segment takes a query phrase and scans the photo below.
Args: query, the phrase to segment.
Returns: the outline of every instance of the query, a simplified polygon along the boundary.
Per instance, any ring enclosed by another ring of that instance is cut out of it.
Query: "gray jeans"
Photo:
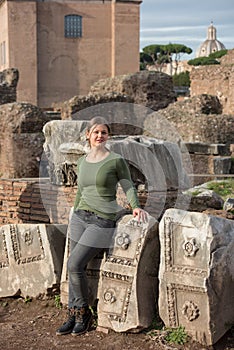
[[[88,305],[88,283],[86,273],[86,268],[89,261],[102,251],[111,247],[116,221],[105,219],[99,217],[95,214],[81,210],[78,210],[73,213],[69,223],[70,239],[70,255],[68,261],[69,293],[68,308],[81,307]]]

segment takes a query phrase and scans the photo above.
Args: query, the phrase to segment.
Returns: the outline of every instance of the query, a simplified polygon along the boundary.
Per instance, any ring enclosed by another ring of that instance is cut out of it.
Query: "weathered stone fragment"
[[[41,109],[33,105],[26,103],[15,103],[17,102],[5,104],[0,106],[0,160],[1,176],[7,178],[35,177],[39,177],[39,167],[41,155],[43,151],[43,145],[44,139],[42,131],[43,125],[50,120],[49,116],[45,115]]]
[[[199,142],[186,142],[182,144],[181,143],[181,148],[185,147],[187,152],[191,153],[200,154],[224,156],[229,156],[230,154],[230,147],[227,146],[229,145],[223,144],[211,144]]]
[[[201,212],[207,209],[207,208],[222,209],[223,207],[224,201],[221,196],[220,196],[215,192],[206,188],[207,184],[204,184],[200,186],[195,186],[183,192],[184,196],[190,196],[189,207],[188,209],[191,211],[196,211]]]
[[[1,72],[0,73],[0,105],[3,104],[11,103],[16,101],[17,94],[16,90],[19,77],[19,73],[17,69],[13,68],[8,68],[10,69],[6,69]]]
[[[17,225],[3,225],[0,229],[0,297],[8,297],[18,294],[24,297],[35,297],[41,294],[48,294],[58,289],[61,275],[67,225],[49,225],[39,224],[35,225],[31,224],[19,224]]]
[[[159,191],[164,192],[170,189],[183,189],[189,187],[189,181],[183,167],[179,146],[170,142],[165,142],[143,136],[138,136],[120,137],[117,136],[110,139],[107,146],[111,150],[122,155],[127,160],[130,165],[132,177],[135,184],[147,182],[148,186],[148,191]],[[79,157],[87,152],[87,146],[85,143],[85,133],[86,121],[51,121],[44,126],[45,141],[44,148],[49,161],[51,182],[60,185],[74,185],[76,182],[76,164]]]
[[[223,208],[224,210],[232,212],[233,210],[234,212],[234,198],[227,198],[224,203]]]
[[[232,158],[230,157],[215,157],[213,161],[214,163],[214,174],[229,174],[231,169]]]
[[[164,73],[160,72],[141,71],[136,73],[125,75],[117,76],[113,78],[101,79],[91,86],[90,94],[103,94],[113,92],[125,94],[134,100],[134,103],[145,106],[154,110],[158,110],[165,107],[176,100],[172,79],[170,76]]]
[[[54,110],[61,112],[61,119],[83,120],[87,120],[91,119],[95,115],[94,110],[96,111],[96,115],[101,115],[103,111],[105,111],[105,103],[116,105],[120,105],[122,103],[133,103],[134,99],[129,97],[125,94],[117,93],[112,91],[101,95],[99,94],[90,94],[83,96],[80,95],[72,97],[71,99],[63,102],[53,104]],[[110,113],[111,111],[107,111]]]
[[[117,332],[130,331],[136,332],[148,327],[151,323],[156,310],[156,302],[158,295],[158,275],[159,253],[158,226],[157,222],[153,217],[149,216],[149,220],[147,224],[138,223],[136,219],[131,215],[125,215],[119,220],[117,225],[113,247],[102,256],[98,256],[89,263],[87,267],[87,271],[89,287],[89,301],[92,306],[98,298],[98,327],[111,329]],[[67,245],[63,267],[61,286],[61,294],[62,302],[66,304],[68,295],[67,266],[67,260],[69,247],[67,238]]]
[[[74,185],[76,182],[76,164],[79,157],[85,153],[85,131],[88,121],[73,121],[67,120],[65,121],[51,121],[45,124],[43,131],[45,137],[44,152],[49,164],[49,174],[50,180],[53,184],[62,185]]]
[[[159,311],[162,319],[167,327],[177,327],[181,324],[191,336],[199,342],[205,345],[211,345],[218,341],[231,326],[234,320],[234,250],[234,221],[209,215],[173,209],[168,209],[160,222],[159,229],[161,253],[159,276],[160,281],[159,294]]]
[[[158,278],[159,248],[157,224],[154,218],[149,216],[149,222],[146,224],[138,224],[137,220],[130,215],[125,215],[117,226],[113,250],[108,253],[103,261],[101,268],[101,275],[99,285],[98,322],[98,326],[112,329],[117,332],[134,331],[139,331],[150,326],[156,309],[156,302],[158,295]]]

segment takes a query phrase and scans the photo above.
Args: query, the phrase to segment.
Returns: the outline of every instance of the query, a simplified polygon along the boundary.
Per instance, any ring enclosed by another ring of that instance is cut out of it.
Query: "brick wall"
[[[47,181],[39,182],[38,179],[0,179],[0,225],[4,224],[31,223],[53,223],[66,224],[68,219],[69,213],[74,201],[76,191],[75,187],[71,188],[54,186]]]
[[[0,179],[0,225],[8,224],[33,223],[67,224],[69,216],[70,210],[73,205],[77,188],[73,187],[56,186],[51,184],[48,179],[41,180],[35,179]],[[165,192],[150,193],[150,197],[145,191],[138,191],[138,197],[141,205],[147,205],[146,210],[153,216],[160,217],[167,208],[174,207],[178,193],[175,191],[165,193]],[[129,210],[125,195],[119,187],[117,194],[118,203]]]

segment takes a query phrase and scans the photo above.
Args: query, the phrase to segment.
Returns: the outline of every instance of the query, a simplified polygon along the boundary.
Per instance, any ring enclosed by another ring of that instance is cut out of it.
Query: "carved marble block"
[[[159,310],[160,316],[167,327],[177,327],[181,324],[193,338],[204,345],[211,345],[217,342],[233,324],[234,320],[234,222],[226,219],[205,214],[174,209],[167,209],[159,225],[159,231],[161,250],[159,277]]]
[[[41,294],[46,294],[59,286],[62,268],[62,261],[64,252],[66,225],[25,224],[18,224],[16,225],[5,225],[0,228],[0,297],[7,297],[19,294],[23,297],[29,296],[35,297]]]
[[[103,260],[101,271],[98,294],[99,298],[98,309],[98,325],[101,327],[110,328],[117,332],[133,331],[136,332],[141,330],[150,326],[154,315],[158,296],[158,278],[159,256],[158,226],[156,220],[150,216],[147,224],[138,223],[136,219],[131,215],[126,215],[120,221],[117,226],[115,237],[114,247],[109,252]]]
[[[125,215],[117,224],[113,247],[102,256],[98,256],[91,261],[87,267],[87,272],[89,287],[89,302],[91,306],[98,300],[98,325],[100,328],[111,329],[118,332],[131,331],[138,331],[149,326],[155,313],[158,295],[159,244],[158,231],[158,223],[151,215],[147,224],[138,223],[131,215]],[[67,259],[69,252],[69,240],[67,239],[61,283],[61,301],[66,304],[68,301],[68,290]]]
[[[184,168],[181,152],[177,144],[156,139],[141,135],[136,136],[119,136],[112,137],[108,141],[107,146],[110,150],[122,155],[131,166],[131,174],[134,183],[138,183],[139,179],[144,182],[147,180],[150,192],[155,191],[166,192],[167,189],[174,190],[187,189],[190,185],[190,181]],[[45,137],[44,150],[44,157],[48,159],[50,181],[54,184],[60,185],[73,186],[77,184],[76,168],[78,159],[87,152],[87,144],[85,141],[85,132],[87,125],[87,121],[77,120],[55,120],[45,124],[43,131]]]

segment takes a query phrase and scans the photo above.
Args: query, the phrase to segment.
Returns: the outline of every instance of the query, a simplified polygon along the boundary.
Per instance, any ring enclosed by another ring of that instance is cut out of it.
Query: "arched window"
[[[82,16],[78,15],[73,15],[66,15],[64,21],[64,33],[66,38],[75,38],[82,37]]]

